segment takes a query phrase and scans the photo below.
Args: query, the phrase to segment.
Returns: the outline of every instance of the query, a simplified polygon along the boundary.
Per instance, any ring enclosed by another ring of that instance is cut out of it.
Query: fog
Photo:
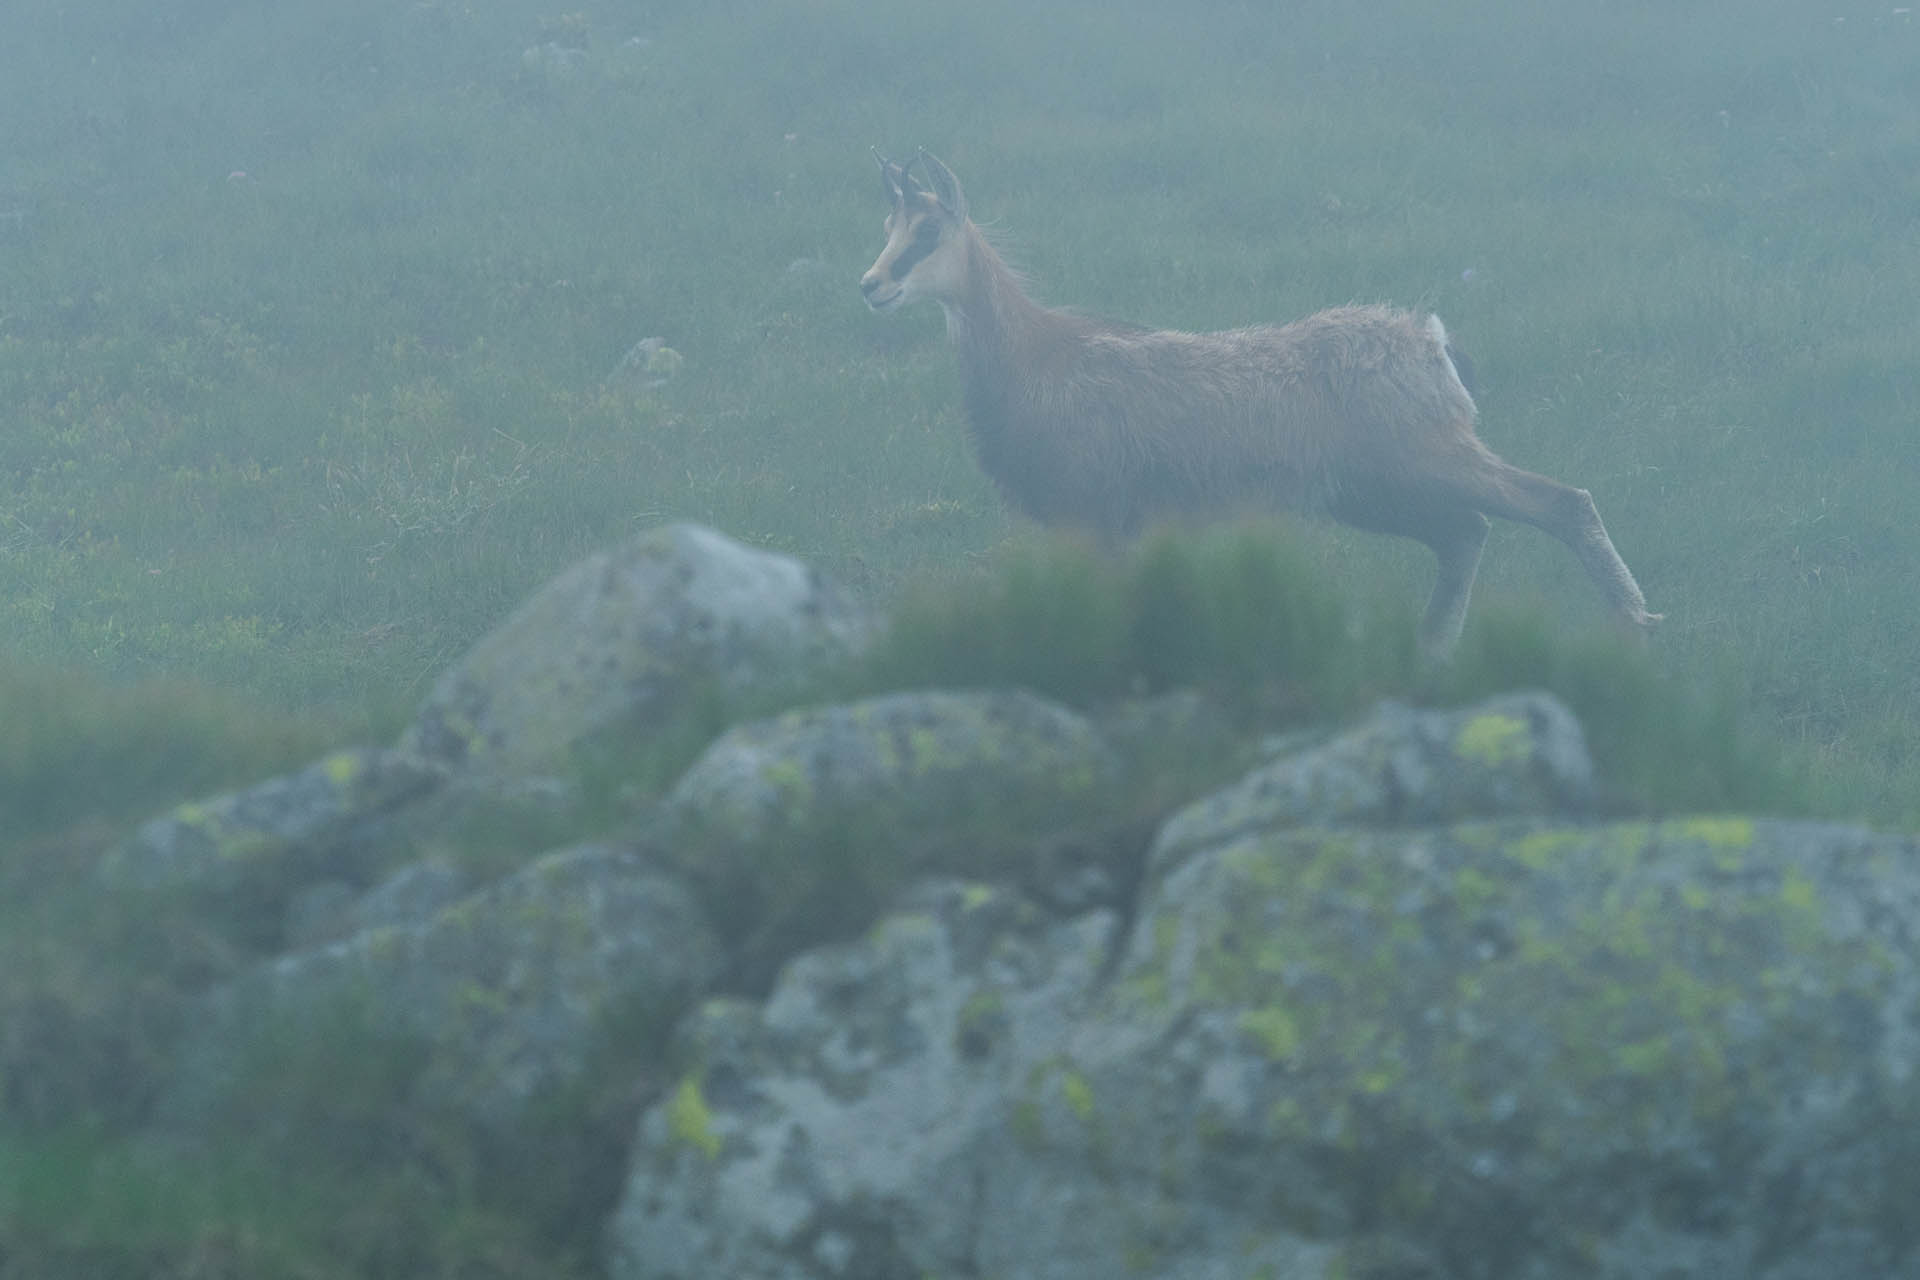
[[[0,1090],[0,1170],[35,1132],[125,1134],[127,1116],[95,1105],[173,1032],[126,1025],[238,971],[250,945],[172,921],[88,923],[91,868],[144,820],[182,801],[293,774],[339,747],[396,742],[450,670],[554,576],[637,535],[686,521],[806,565],[874,617],[919,601],[928,684],[1071,682],[1162,693],[1178,663],[1123,648],[1151,628],[1093,616],[1141,594],[1124,537],[1050,543],[1019,452],[995,483],[940,305],[870,308],[860,280],[887,247],[892,195],[873,158],[932,152],[964,185],[968,214],[1037,302],[1124,324],[1202,332],[1281,323],[1356,302],[1438,313],[1471,376],[1481,438],[1510,463],[1589,491],[1659,621],[1640,650],[1605,650],[1614,620],[1575,555],[1539,529],[1497,520],[1480,566],[1459,675],[1416,667],[1396,634],[1377,646],[1393,673],[1317,667],[1288,691],[1231,663],[1194,678],[1236,711],[1349,719],[1371,691],[1439,702],[1516,654],[1598,645],[1622,707],[1730,706],[1763,749],[1689,720],[1658,748],[1748,771],[1717,795],[1736,808],[1778,776],[1780,809],[1910,831],[1920,820],[1920,540],[1908,516],[1919,479],[1920,33],[1908,8],[1875,2],[1236,3],[1063,0],[889,6],[830,0],[533,4],[15,0],[0,53],[0,881],[15,902],[56,901],[61,947],[143,959],[32,972],[23,906],[0,918],[21,978],[0,997],[0,1042],[30,1008],[59,1007],[86,1053],[21,1052],[80,1084],[37,1112]],[[1307,514],[1281,517],[1273,562],[1410,633],[1436,569],[1427,549]],[[54,1275],[83,1255],[86,1230],[22,1203],[0,1172],[0,1277]],[[1078,616],[1033,644],[1050,666],[938,628],[1020,594]],[[149,1245],[194,1275],[164,1232],[101,1246],[126,1276]],[[1153,641],[1184,662],[1207,647],[1162,618]],[[1194,599],[1227,552],[1196,544]],[[693,748],[675,738],[644,767],[684,766]],[[705,702],[682,736],[731,722]],[[592,778],[594,804],[618,809],[619,785]],[[1256,610],[1193,629],[1230,637]],[[151,962],[164,999],[126,977]],[[575,1220],[539,1228],[579,1244]]]

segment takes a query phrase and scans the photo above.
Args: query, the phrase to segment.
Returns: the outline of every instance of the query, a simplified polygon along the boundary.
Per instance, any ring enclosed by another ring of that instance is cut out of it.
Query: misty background
[[[639,527],[686,517],[806,558],[874,596],[989,549],[1015,528],[971,460],[937,312],[869,317],[853,285],[878,246],[881,205],[866,148],[937,150],[1048,301],[1157,325],[1208,328],[1284,319],[1356,298],[1436,308],[1481,370],[1484,436],[1514,462],[1591,489],[1665,623],[1659,660],[1702,679],[1732,671],[1767,718],[1849,779],[1854,802],[1882,812],[1915,776],[1914,382],[1917,38],[1908,11],[1883,4],[1331,4],[607,5],[26,3],[11,8],[0,76],[0,601],[8,661],[116,682],[177,677],[345,728],[392,725],[444,665],[533,586],[578,555]],[[1599,622],[1568,556],[1532,531],[1496,529],[1481,596],[1539,602],[1577,628]],[[1309,530],[1340,575],[1424,589],[1426,555],[1375,537]],[[638,394],[606,383],[631,345],[652,335],[685,356],[678,377]]]

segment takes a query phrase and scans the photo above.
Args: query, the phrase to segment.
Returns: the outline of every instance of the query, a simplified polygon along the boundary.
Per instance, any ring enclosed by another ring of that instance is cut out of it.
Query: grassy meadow
[[[590,549],[678,518],[807,558],[877,603],[909,602],[869,682],[1018,678],[1064,698],[1212,680],[1283,711],[1348,712],[1382,690],[1461,698],[1512,683],[1548,683],[1572,698],[1625,805],[1776,807],[1920,827],[1920,358],[1920,26],[1883,0],[1582,0],[1254,4],[980,0],[947,6],[791,0],[530,3],[13,0],[0,63],[0,1025],[26,1028],[0,1061],[0,1276],[589,1276],[597,1221],[467,1169],[481,1158],[422,1118],[370,1167],[344,1158],[286,1189],[246,1161],[187,1174],[120,1145],[135,1118],[101,1102],[165,1040],[169,1003],[211,965],[180,920],[99,918],[86,869],[129,823],[175,799],[287,769],[335,743],[390,738],[438,673],[539,583]],[[1433,567],[1422,547],[1306,524],[1286,544],[1154,542],[1127,568],[1030,538],[973,464],[938,310],[870,316],[855,284],[881,244],[874,147],[938,152],[1043,300],[1152,324],[1202,329],[1286,319],[1350,299],[1433,307],[1478,366],[1484,438],[1514,463],[1589,488],[1664,624],[1642,660],[1611,646],[1599,598],[1568,551],[1532,529],[1496,526],[1459,664],[1438,676],[1413,670],[1409,630]],[[386,1065],[334,1049],[304,1088],[382,1106]],[[685,357],[678,377],[650,389],[608,383],[627,350],[653,335]],[[5,1069],[38,1042],[97,1047],[38,1095]],[[1351,650],[1341,608],[1376,621]],[[1765,746],[1735,733],[1737,703]]]
[[[1920,36],[1903,11],[1876,4],[1249,5],[732,3],[544,9],[527,3],[70,5],[22,0],[0,72],[0,633],[16,687],[57,669],[110,681],[185,680],[351,737],[388,732],[436,674],[528,590],[581,553],[655,522],[691,518],[808,558],[879,600],[922,576],[960,573],[1017,529],[971,461],[937,312],[870,317],[853,285],[878,245],[881,202],[866,147],[940,151],[1047,300],[1167,326],[1219,327],[1291,316],[1352,299],[1436,307],[1480,367],[1484,436],[1511,460],[1590,488],[1665,623],[1656,660],[1685,680],[1733,679],[1852,812],[1906,820],[1920,771],[1920,540],[1907,517],[1920,466],[1914,419],[1920,191]],[[1572,630],[1601,624],[1596,597],[1565,550],[1534,531],[1502,526],[1489,549],[1480,598],[1536,605]],[[1418,595],[1431,569],[1423,548],[1314,528],[1309,544],[1339,578]],[[655,334],[686,356],[683,375],[656,391],[611,391],[604,381],[632,342]]]

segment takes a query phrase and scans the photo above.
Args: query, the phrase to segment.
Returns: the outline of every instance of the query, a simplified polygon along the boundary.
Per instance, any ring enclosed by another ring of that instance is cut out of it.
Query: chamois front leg
[[[1478,564],[1489,533],[1490,521],[1473,506],[1414,487],[1387,487],[1349,479],[1328,512],[1338,522],[1359,529],[1404,537],[1421,542],[1434,552],[1437,563],[1436,579],[1417,633],[1421,657],[1436,665],[1449,659],[1463,631]]]
[[[1437,561],[1437,576],[1420,626],[1419,639],[1422,656],[1433,664],[1443,662],[1450,656],[1462,633],[1479,562],[1490,528],[1490,521],[1477,511],[1465,509],[1435,519],[1427,532],[1415,534],[1434,551]]]

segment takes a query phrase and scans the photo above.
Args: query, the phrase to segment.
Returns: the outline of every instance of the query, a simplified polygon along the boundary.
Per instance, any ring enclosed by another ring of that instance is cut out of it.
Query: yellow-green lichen
[[[1797,867],[1790,867],[1784,874],[1780,891],[1780,899],[1783,906],[1792,912],[1799,913],[1811,912],[1817,908],[1817,891],[1811,879]]]
[[[670,379],[680,371],[684,363],[684,357],[676,349],[662,345],[648,352],[644,362],[645,373],[659,379]]]
[[[1517,717],[1496,713],[1488,713],[1471,718],[1457,733],[1454,744],[1457,754],[1493,769],[1524,761],[1531,752],[1530,733],[1526,722]]]
[[[217,855],[226,861],[236,863],[259,859],[282,852],[288,846],[284,840],[257,829],[220,829],[225,824],[216,818],[202,828],[215,843]]]
[[[676,1144],[697,1151],[709,1161],[717,1159],[722,1149],[722,1138],[714,1131],[712,1112],[705,1099],[698,1076],[690,1074],[681,1080],[668,1103],[666,1115],[670,1138]]]
[[[1507,891],[1500,882],[1480,869],[1469,866],[1458,871],[1454,878],[1454,894],[1457,901],[1464,907],[1470,910],[1482,909],[1499,901],[1506,896]]]
[[[1095,1107],[1094,1093],[1085,1076],[1076,1070],[1069,1068],[1062,1071],[1060,1078],[1062,1095],[1069,1108],[1082,1124],[1090,1124],[1093,1119]]]
[[[915,771],[924,771],[950,762],[944,759],[941,739],[932,729],[922,726],[913,728],[908,732],[907,740]]]
[[[790,812],[795,809],[805,810],[809,805],[811,787],[805,771],[800,764],[790,759],[777,759],[769,762],[761,771],[761,779],[777,793],[782,809]]]
[[[1373,1069],[1360,1072],[1356,1078],[1356,1082],[1362,1092],[1375,1095],[1385,1093],[1400,1083],[1403,1073],[1392,1065],[1383,1065]]]
[[[963,1027],[996,1016],[1004,1011],[1005,1006],[1003,997],[999,992],[991,990],[980,990],[972,994],[964,1003],[958,1015],[958,1020]]]
[[[1506,850],[1513,859],[1529,869],[1542,870],[1551,866],[1568,850],[1583,843],[1584,833],[1571,829],[1551,829],[1529,833],[1510,842]]]
[[[481,758],[487,754],[488,741],[476,720],[451,706],[443,705],[438,708],[438,728],[461,744],[463,757],[471,760]]]
[[[975,883],[969,883],[962,889],[962,906],[964,910],[971,912],[995,900],[1000,892],[990,885]]]
[[[1278,1005],[1269,1005],[1262,1008],[1244,1011],[1237,1021],[1240,1029],[1258,1040],[1269,1058],[1276,1061],[1283,1061],[1292,1057],[1300,1045],[1301,1034],[1297,1020],[1287,1009]]]
[[[187,802],[177,805],[169,815],[176,823],[190,828],[203,829],[212,824],[214,815],[205,804],[197,802]]]
[[[1820,1031],[1808,983],[1835,983],[1854,990],[1884,980],[1884,971],[1828,932],[1817,880],[1791,863],[1780,868],[1772,894],[1716,877],[1717,853],[1752,841],[1752,824],[1738,818],[1525,830],[1509,824],[1504,840],[1438,841],[1431,860],[1452,888],[1412,915],[1405,904],[1410,884],[1389,838],[1297,831],[1244,842],[1218,856],[1218,911],[1154,920],[1152,949],[1128,980],[1128,992],[1231,1009],[1237,1026],[1313,1092],[1304,1105],[1319,1132],[1347,1101],[1390,1094],[1412,1078],[1451,1092],[1472,1115],[1519,1088],[1524,1105],[1567,1120],[1539,1130],[1544,1145],[1588,1141],[1561,1098],[1602,1099],[1627,1128],[1649,1133],[1677,1123],[1712,1125],[1725,1119],[1743,1094],[1740,1027],[1758,1015],[1816,1055],[1844,1049]],[[1497,948],[1481,952],[1482,962],[1431,987],[1435,948],[1473,941],[1488,909],[1498,909]],[[1503,1055],[1519,1047],[1542,1056],[1539,1070],[1517,1081]],[[1450,1010],[1433,1035],[1411,1033],[1415,1007]],[[1277,1134],[1304,1123],[1291,1103],[1268,1117]],[[1274,1005],[1278,984],[1304,997]],[[1523,1028],[1511,1029],[1516,1010],[1526,1011]]]
[[[1698,841],[1717,851],[1730,851],[1745,850],[1753,844],[1755,826],[1750,818],[1706,816],[1687,819],[1678,824],[1678,832],[1686,838]]]
[[[902,912],[881,918],[868,930],[867,938],[880,948],[912,947],[943,933],[945,929],[937,918],[926,912]]]
[[[455,997],[455,1007],[459,1012],[495,1017],[505,1014],[508,1009],[508,1001],[500,991],[477,981],[470,981],[462,984]]]
[[[327,756],[321,763],[326,776],[338,789],[345,790],[353,786],[364,773],[364,760],[358,753],[351,751],[338,751]]]

